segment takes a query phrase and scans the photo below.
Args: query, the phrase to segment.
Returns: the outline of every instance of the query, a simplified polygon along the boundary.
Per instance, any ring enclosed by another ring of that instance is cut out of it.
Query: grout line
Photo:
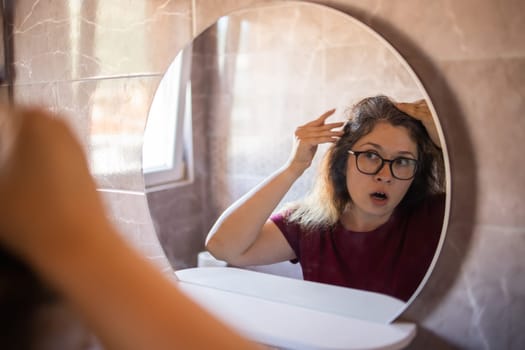
[[[476,228],[493,231],[500,231],[497,233],[516,234],[525,234],[525,227],[519,226],[494,225],[492,224],[477,224],[473,227]]]
[[[197,16],[196,15],[196,8],[197,8],[196,4],[196,0],[192,0],[191,2],[192,10],[192,38],[195,38],[197,33],[197,29],[196,20]]]
[[[15,84],[16,87],[25,86],[36,85],[41,84],[58,83],[81,82],[87,81],[108,80],[113,80],[129,78],[145,78],[162,77],[165,73],[145,73],[143,74],[136,74],[118,75],[114,75],[91,77],[81,78],[75,79],[53,80],[32,81],[28,82],[23,82]]]
[[[112,193],[127,194],[134,195],[145,196],[145,193],[140,191],[125,190],[113,189],[97,189],[98,192]]]

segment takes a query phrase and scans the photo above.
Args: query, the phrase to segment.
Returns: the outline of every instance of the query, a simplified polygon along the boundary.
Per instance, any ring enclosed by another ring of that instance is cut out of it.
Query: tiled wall
[[[334,7],[354,16],[384,36],[405,58],[425,85],[443,124],[452,167],[452,210],[445,246],[434,273],[420,296],[402,316],[419,323],[419,332],[410,349],[519,349],[525,347],[525,253],[525,220],[522,182],[525,177],[525,166],[519,141],[525,136],[524,108],[525,80],[524,2],[509,0],[496,1],[486,0],[395,1],[321,0],[316,2]],[[40,103],[59,113],[69,121],[88,151],[92,168],[115,222],[136,247],[162,268],[168,270],[169,266],[158,243],[147,209],[140,169],[141,132],[152,96],[164,71],[177,51],[221,15],[256,2],[247,0],[212,1],[208,0],[161,1],[153,0],[113,1],[17,0],[14,6],[15,79],[14,97],[17,102]],[[206,230],[193,224],[200,217],[189,215],[180,230],[188,237]],[[192,203],[192,192],[201,195],[208,192],[207,183],[196,181],[195,189],[187,192],[187,203]],[[77,348],[86,348],[88,336],[78,336]],[[196,137],[196,148],[205,149],[207,140]],[[208,171],[202,164],[196,171],[196,180]],[[172,255],[187,255],[186,248],[179,246]],[[200,242],[195,240],[190,250],[198,249]],[[52,348],[61,348],[57,339]],[[199,125],[199,133],[207,125]]]

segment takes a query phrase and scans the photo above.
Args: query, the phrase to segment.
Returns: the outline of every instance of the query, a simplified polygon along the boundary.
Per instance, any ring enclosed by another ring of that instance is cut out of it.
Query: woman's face
[[[374,175],[367,175],[359,171],[356,165],[356,156],[349,154],[347,165],[347,188],[352,199],[352,207],[353,215],[370,222],[386,222],[396,207],[400,203],[412,183],[413,179],[407,180],[400,180],[393,177],[390,168],[390,163],[386,162],[380,171]],[[418,159],[418,152],[417,145],[411,138],[407,128],[400,126],[394,126],[386,122],[379,122],[374,127],[371,132],[357,141],[351,149],[356,152],[372,151],[385,159],[393,159],[399,157]]]

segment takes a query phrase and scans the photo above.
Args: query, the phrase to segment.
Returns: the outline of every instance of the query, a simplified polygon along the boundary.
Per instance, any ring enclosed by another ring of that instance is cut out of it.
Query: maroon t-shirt
[[[339,222],[332,227],[322,230],[305,232],[298,224],[287,222],[284,212],[272,215],[271,219],[279,228],[296,254],[297,259],[291,262],[300,262],[305,280],[313,281],[382,293],[407,301],[415,291],[425,274],[435,253],[443,224],[445,195],[437,195],[428,199],[409,214],[402,215],[401,211],[395,211],[388,222],[372,231],[366,232],[357,232],[346,230]]]

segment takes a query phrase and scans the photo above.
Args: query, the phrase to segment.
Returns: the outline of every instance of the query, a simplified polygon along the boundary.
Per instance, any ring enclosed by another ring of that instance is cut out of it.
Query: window
[[[153,100],[149,113],[144,136],[143,157],[143,169],[146,187],[152,190],[166,187],[190,178],[188,163],[191,155],[191,84],[190,80],[191,62],[191,47],[186,47],[174,60],[161,81]]]

